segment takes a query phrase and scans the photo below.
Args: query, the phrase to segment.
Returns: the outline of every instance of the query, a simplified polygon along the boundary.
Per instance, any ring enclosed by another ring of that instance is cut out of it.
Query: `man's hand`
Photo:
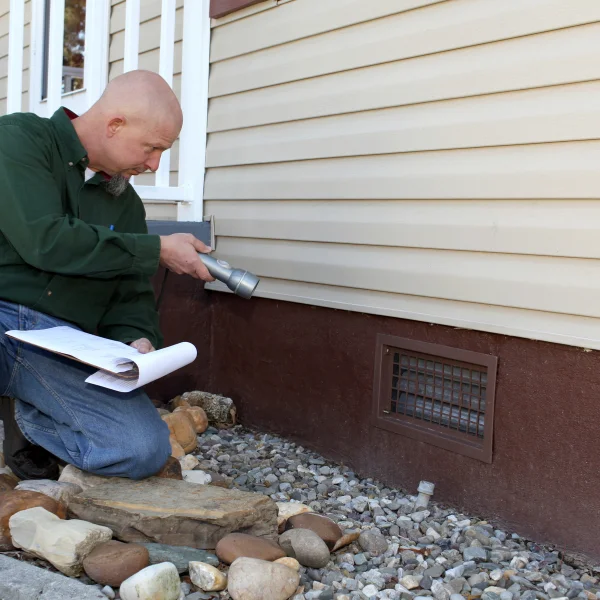
[[[134,348],[138,350],[140,353],[144,354],[155,351],[155,349],[150,341],[146,338],[141,338],[129,344],[129,345]]]
[[[187,274],[193,277],[207,282],[214,281],[208,270],[198,256],[198,252],[205,253],[209,253],[211,249],[191,234],[177,233],[166,236],[160,236],[161,243],[160,258],[160,264],[170,270],[178,274]]]

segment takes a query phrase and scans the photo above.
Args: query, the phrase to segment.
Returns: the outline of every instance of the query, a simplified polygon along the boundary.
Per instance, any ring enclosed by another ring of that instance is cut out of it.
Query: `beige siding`
[[[367,3],[361,0],[295,0],[276,7],[267,1],[242,18],[213,22],[205,212],[215,216],[218,255],[261,275],[260,296],[497,332],[600,349],[600,65],[596,57],[600,33],[600,3],[593,0],[388,0]]]

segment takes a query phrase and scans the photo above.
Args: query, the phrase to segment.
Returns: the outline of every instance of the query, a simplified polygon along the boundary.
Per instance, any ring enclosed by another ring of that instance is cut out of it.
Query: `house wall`
[[[9,43],[10,0],[0,0],[0,115],[6,114],[7,110],[8,57]],[[31,9],[31,0],[25,0],[24,13],[24,45],[23,65],[22,110],[29,111],[29,91],[30,37]]]
[[[600,27],[600,4],[595,0],[383,0],[371,3],[360,0],[295,0],[275,7],[268,1],[213,23],[212,36],[205,214],[215,215],[218,255],[263,277],[257,296],[430,322],[600,349],[600,251],[597,230],[600,220],[599,119],[600,67],[595,55]]]

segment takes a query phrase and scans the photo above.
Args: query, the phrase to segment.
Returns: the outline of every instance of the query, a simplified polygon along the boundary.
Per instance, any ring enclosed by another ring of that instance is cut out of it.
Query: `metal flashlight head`
[[[260,280],[257,276],[247,271],[239,269],[234,269],[225,261],[217,259],[209,255],[203,253],[199,253],[200,258],[207,268],[211,275],[226,285],[232,291],[239,296],[247,299],[251,298]]]

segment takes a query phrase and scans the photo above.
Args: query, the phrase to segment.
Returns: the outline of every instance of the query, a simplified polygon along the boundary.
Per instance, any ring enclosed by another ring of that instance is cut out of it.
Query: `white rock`
[[[409,515],[412,520],[417,523],[420,523],[428,517],[431,515],[430,511],[426,510],[422,511],[415,512],[410,515]]]
[[[240,557],[234,561],[230,567],[228,575],[228,591],[233,600],[287,600],[297,589],[301,575],[284,565],[247,557]]]
[[[121,600],[179,600],[181,595],[181,589],[179,575],[176,567],[171,563],[165,562],[149,566],[143,569],[124,581],[121,585],[119,591]]]
[[[306,505],[298,502],[277,502],[278,516],[278,526],[282,526],[288,519],[295,515],[304,513],[309,512],[313,512],[313,509]]]
[[[201,470],[182,470],[183,480],[192,483],[206,485],[210,484],[212,480],[212,476],[208,473]]]
[[[199,464],[198,458],[191,454],[187,454],[179,459],[181,465],[182,471],[190,471],[195,469]]]
[[[285,556],[281,558],[274,561],[275,563],[282,564],[296,571],[300,571],[301,566],[299,562],[294,558]]]
[[[60,571],[69,576],[78,576],[83,572],[82,562],[87,555],[98,545],[110,540],[113,532],[109,528],[78,520],[63,520],[41,507],[36,507],[15,513],[9,520],[10,532],[14,545],[50,562]]]
[[[111,587],[107,585],[101,589],[101,592],[110,600],[114,600],[115,596],[116,596],[114,591]]]
[[[83,491],[79,485],[72,483],[44,479],[40,480],[28,480],[22,481],[16,486],[16,490],[34,491],[43,494],[63,503],[68,506],[69,501],[71,497]]]
[[[398,582],[407,589],[410,590],[418,588],[420,583],[421,579],[411,575],[407,575]]]
[[[503,571],[500,569],[495,569],[497,570],[493,570],[490,574],[490,579],[494,581],[499,581],[503,576]]]
[[[364,587],[361,591],[367,598],[369,598],[373,596],[376,596],[379,590],[378,591],[377,587],[371,584]]]
[[[227,577],[216,568],[206,563],[195,561],[191,561],[189,564],[189,573],[192,583],[203,591],[220,591],[225,589],[227,585]]]
[[[59,482],[63,482],[76,484],[84,491],[106,482],[118,478],[113,478],[95,475],[82,471],[74,466],[72,465],[67,465],[62,471],[59,478]]]
[[[429,528],[428,528],[425,535],[431,537],[434,541],[438,540],[442,537],[441,536],[436,530],[431,527]]]

